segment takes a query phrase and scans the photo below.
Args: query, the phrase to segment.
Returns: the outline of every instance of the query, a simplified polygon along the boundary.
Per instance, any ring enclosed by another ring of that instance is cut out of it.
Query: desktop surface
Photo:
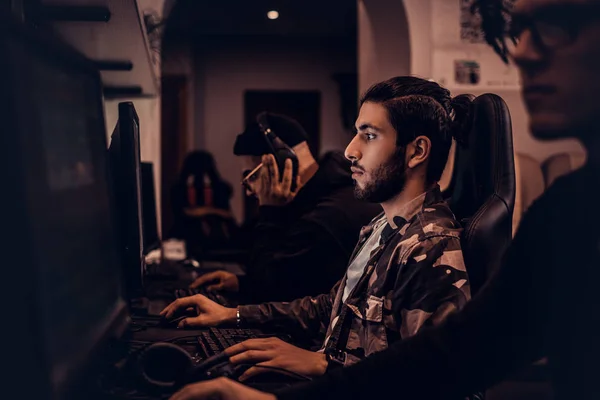
[[[147,317],[134,317],[129,332],[121,342],[124,350],[122,359],[118,360],[112,368],[98,381],[102,383],[97,389],[99,395],[106,399],[166,399],[179,388],[160,388],[150,385],[139,376],[140,366],[140,356],[151,343],[164,342],[176,345],[187,352],[196,366],[211,356],[220,353],[225,347],[253,337],[278,336],[285,340],[292,340],[289,335],[274,333],[270,334],[259,329],[240,329],[236,327],[225,328],[191,329],[182,330],[163,326],[159,323],[157,318]],[[300,382],[298,379],[275,371],[269,371],[243,383],[261,390],[269,392]],[[230,378],[235,379],[245,371],[250,366],[246,365],[233,368],[221,368],[226,371],[234,371]],[[159,358],[153,362],[169,364],[171,357]],[[217,377],[221,369],[215,368],[212,376]]]

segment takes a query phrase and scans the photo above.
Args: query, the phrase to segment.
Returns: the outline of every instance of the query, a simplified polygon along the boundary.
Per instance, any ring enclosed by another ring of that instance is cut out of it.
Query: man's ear
[[[407,149],[407,160],[406,160],[408,168],[415,168],[419,165],[427,161],[430,155],[431,151],[431,142],[429,138],[425,136],[419,136],[412,141],[412,142],[408,144]]]

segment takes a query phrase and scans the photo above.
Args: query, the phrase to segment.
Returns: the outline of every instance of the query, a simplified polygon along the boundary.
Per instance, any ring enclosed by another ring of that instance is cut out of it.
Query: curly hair
[[[508,27],[510,23],[510,14],[515,0],[475,0],[471,8],[471,13],[477,13],[481,16],[484,35],[486,41],[502,59],[506,63],[508,63],[508,52],[507,39],[516,44],[516,38],[510,35]]]

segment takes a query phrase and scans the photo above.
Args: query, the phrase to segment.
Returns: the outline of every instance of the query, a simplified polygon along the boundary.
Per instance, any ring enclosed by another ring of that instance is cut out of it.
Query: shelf
[[[147,36],[143,19],[136,0],[43,0],[42,4],[46,8],[44,15],[51,20],[54,28],[61,37],[96,63],[100,70],[104,86],[111,89],[107,92],[107,97],[115,98],[122,97],[154,97],[158,95],[157,67],[154,63]],[[108,14],[100,12],[107,9]]]

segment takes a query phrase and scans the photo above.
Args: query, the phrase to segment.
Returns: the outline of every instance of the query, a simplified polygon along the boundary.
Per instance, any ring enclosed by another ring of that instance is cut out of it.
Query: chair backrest
[[[567,174],[579,168],[584,165],[586,158],[586,154],[573,152],[571,153],[561,153],[551,156],[543,162],[542,167],[546,184],[546,188],[550,187],[553,182],[559,177]]]
[[[529,207],[538,197],[542,195],[545,189],[544,177],[540,163],[534,158],[528,155],[520,153],[515,153],[515,160],[516,193],[512,224],[513,236],[515,234],[523,214],[526,212]]]
[[[457,218],[462,222],[464,230],[461,240],[465,260],[471,283],[471,288],[473,295],[478,291],[497,266],[512,237],[512,219],[516,190],[511,119],[507,104],[496,94],[483,94],[472,101],[470,128],[465,143],[456,148],[455,161],[449,203]]]
[[[453,138],[451,147],[448,156],[448,160],[438,183],[442,192],[443,197],[448,200],[451,197],[456,185],[457,179],[457,173],[456,158],[459,145]],[[473,119],[470,113],[470,120],[461,127],[464,131],[463,136],[467,139],[472,128]],[[471,94],[462,94],[455,97],[458,98],[464,98],[471,102],[475,99],[475,96]],[[464,147],[464,142],[463,144],[459,147]]]

